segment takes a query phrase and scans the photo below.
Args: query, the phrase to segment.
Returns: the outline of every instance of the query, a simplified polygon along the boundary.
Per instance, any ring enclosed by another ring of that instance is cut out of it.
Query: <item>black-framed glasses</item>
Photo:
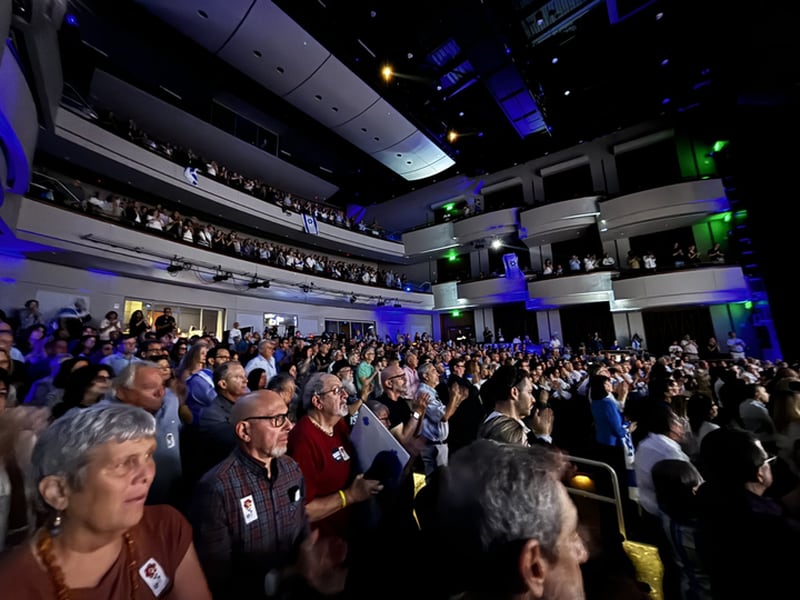
[[[256,416],[251,416],[244,419],[244,421],[257,420],[266,420],[270,421],[273,427],[278,428],[282,427],[287,421],[289,417],[289,412],[281,414],[274,415]]]
[[[342,386],[336,386],[327,390],[323,390],[318,393],[319,397],[329,393],[333,393],[335,395],[341,395],[344,391],[346,394],[346,389]]]

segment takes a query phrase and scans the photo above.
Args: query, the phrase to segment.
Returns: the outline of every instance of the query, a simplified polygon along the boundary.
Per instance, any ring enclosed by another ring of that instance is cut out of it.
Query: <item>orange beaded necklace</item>
[[[70,600],[69,588],[66,584],[64,573],[61,568],[56,562],[53,550],[53,541],[49,531],[44,528],[36,543],[36,547],[39,558],[46,569],[54,585],[57,600]],[[137,560],[134,542],[130,533],[126,531],[123,535],[126,545],[128,557],[127,568],[131,586],[130,599],[135,600],[139,584],[136,569]]]

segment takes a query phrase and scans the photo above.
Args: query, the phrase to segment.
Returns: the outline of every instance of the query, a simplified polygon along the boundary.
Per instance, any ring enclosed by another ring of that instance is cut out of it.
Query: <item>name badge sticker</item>
[[[153,558],[149,558],[139,570],[140,576],[151,590],[153,594],[158,598],[168,585],[170,580],[159,563]]]
[[[248,495],[248,496],[241,498],[240,501],[241,508],[245,524],[249,524],[258,519],[258,516],[252,495]]]

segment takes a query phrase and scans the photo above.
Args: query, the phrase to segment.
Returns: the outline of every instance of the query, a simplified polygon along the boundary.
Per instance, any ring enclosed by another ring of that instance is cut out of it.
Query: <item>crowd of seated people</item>
[[[239,191],[279,206],[284,210],[314,215],[319,221],[367,234],[394,240],[398,239],[397,233],[389,231],[375,220],[369,224],[354,220],[341,209],[315,200],[304,199],[288,191],[276,189],[258,178],[245,176],[215,159],[209,159],[199,156],[190,148],[185,148],[171,142],[158,139],[138,126],[134,120],[121,118],[111,110],[103,108],[95,108],[94,112],[98,115],[96,122],[106,129],[136,144],[184,167],[193,169],[207,177]]]
[[[406,275],[393,270],[342,260],[316,252],[312,253],[264,239],[241,235],[233,230],[226,230],[192,216],[182,214],[177,210],[167,210],[160,204],[154,206],[95,188],[89,188],[79,181],[73,180],[68,187],[74,198],[67,198],[51,187],[46,187],[49,180],[39,177],[31,188],[31,193],[43,199],[56,201],[68,207],[77,208],[98,217],[111,219],[120,224],[171,239],[177,242],[203,247],[211,251],[296,272],[366,285],[371,285],[400,290],[408,289],[409,283]]]
[[[574,354],[566,344],[550,344],[539,351],[500,349],[468,339],[435,342],[427,335],[378,338],[373,329],[356,338],[326,332],[311,338],[255,332],[244,336],[235,323],[224,342],[211,333],[180,337],[169,309],[134,335],[108,312],[102,320],[65,311],[54,329],[29,303],[15,315],[0,314],[0,349],[10,360],[0,365],[0,476],[7,484],[0,488],[0,586],[14,597],[72,597],[77,588],[95,589],[99,597],[135,596],[136,586],[171,590],[175,597],[373,598],[378,585],[386,598],[439,597],[477,590],[479,597],[512,598],[521,584],[501,580],[493,593],[482,569],[476,578],[448,562],[462,556],[474,564],[518,574],[521,560],[573,561],[568,595],[532,595],[561,600],[605,598],[642,598],[652,583],[627,560],[620,540],[587,526],[598,511],[575,511],[559,481],[572,485],[568,455],[595,458],[636,471],[642,519],[627,510],[629,535],[646,538],[659,548],[667,576],[677,584],[727,590],[723,562],[702,552],[672,552],[666,536],[676,521],[688,532],[696,526],[728,560],[746,560],[731,542],[732,529],[760,542],[781,530],[783,561],[793,565],[800,548],[792,534],[799,507],[791,503],[800,471],[796,450],[800,375],[786,365],[746,357],[737,361],[618,351],[619,361],[600,349]],[[697,470],[712,483],[693,512],[683,511],[663,494],[660,460],[691,460],[698,455]],[[479,519],[511,510],[508,495],[508,476],[521,477],[523,457],[537,474],[536,496],[519,487],[519,515],[490,521],[523,528],[495,539],[468,538]],[[443,561],[442,577],[421,591],[417,578],[402,578],[385,587],[385,573],[368,558],[400,551],[415,553],[423,565]],[[366,405],[411,459],[404,466],[391,451],[366,462],[354,432]],[[546,543],[561,550],[519,554],[539,532],[530,528],[557,506],[563,507]],[[785,573],[739,570],[734,583],[752,591],[768,576],[770,597],[778,597]],[[93,560],[74,561],[89,540]],[[722,439],[703,420],[734,436]],[[26,491],[39,495],[35,511]],[[86,341],[98,337],[99,353]],[[506,460],[494,455],[502,445]],[[101,327],[109,338],[99,343]]]

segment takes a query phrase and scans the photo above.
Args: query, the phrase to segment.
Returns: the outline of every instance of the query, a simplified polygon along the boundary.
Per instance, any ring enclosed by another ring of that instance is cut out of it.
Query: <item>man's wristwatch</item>
[[[412,414],[412,418],[418,420],[420,420],[421,416],[419,412],[418,411],[414,411]]]

